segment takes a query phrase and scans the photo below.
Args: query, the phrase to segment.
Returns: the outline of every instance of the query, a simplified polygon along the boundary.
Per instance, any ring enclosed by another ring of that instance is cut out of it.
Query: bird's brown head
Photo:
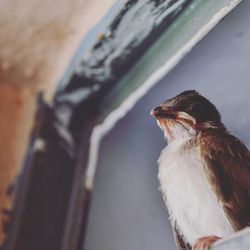
[[[204,128],[216,128],[222,126],[221,122],[221,118],[219,113],[215,106],[208,100],[197,92],[193,90],[188,90],[190,91],[185,91],[174,97],[164,102],[162,105],[155,108],[151,111],[151,115],[155,117],[159,126],[164,130],[164,133],[168,140],[172,140],[178,137],[182,137],[191,136],[197,133],[198,130]]]

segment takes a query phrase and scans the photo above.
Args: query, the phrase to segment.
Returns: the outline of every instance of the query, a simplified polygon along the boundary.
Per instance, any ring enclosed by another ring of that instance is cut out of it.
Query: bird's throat
[[[165,138],[167,139],[168,143],[169,143],[175,140],[186,140],[190,138],[195,137],[196,133],[195,129],[192,128],[192,126],[188,126],[187,124],[184,124],[174,120],[170,119],[158,119],[157,122],[158,126],[163,130]]]

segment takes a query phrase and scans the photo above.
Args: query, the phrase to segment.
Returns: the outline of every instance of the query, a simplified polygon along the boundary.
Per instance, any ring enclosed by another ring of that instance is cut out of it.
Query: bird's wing
[[[250,153],[246,146],[235,137],[231,135],[216,131],[214,132],[208,132],[200,136],[201,140],[201,155],[204,159],[205,163],[205,171],[207,179],[213,190],[218,198],[222,203],[226,214],[233,227],[236,231],[250,225]]]
[[[193,248],[187,243],[185,243],[182,237],[178,231],[177,227],[175,226],[177,225],[172,225],[173,229],[173,231],[175,239],[176,244],[178,248],[178,250],[190,250]]]

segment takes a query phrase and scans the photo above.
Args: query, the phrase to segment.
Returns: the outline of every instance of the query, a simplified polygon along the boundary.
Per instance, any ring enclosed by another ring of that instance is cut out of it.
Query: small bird
[[[159,126],[163,131],[168,143],[168,144],[163,150],[158,161],[159,165],[159,171],[158,176],[160,183],[160,187],[166,206],[168,209],[177,245],[179,249],[194,249],[196,250],[207,249],[215,242],[220,239],[231,235],[236,231],[240,230],[250,225],[250,154],[248,148],[238,139],[229,133],[221,121],[221,117],[217,109],[211,102],[194,90],[189,90],[181,93],[175,97],[166,101],[160,106],[155,108],[151,111],[151,115],[156,119]]]

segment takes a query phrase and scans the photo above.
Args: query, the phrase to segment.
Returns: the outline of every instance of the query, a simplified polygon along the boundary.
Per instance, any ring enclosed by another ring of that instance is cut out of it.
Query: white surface
[[[214,244],[213,250],[249,250],[250,248],[250,228],[247,228],[243,230],[239,232],[238,232],[231,237],[227,239],[218,241],[215,245]]]

